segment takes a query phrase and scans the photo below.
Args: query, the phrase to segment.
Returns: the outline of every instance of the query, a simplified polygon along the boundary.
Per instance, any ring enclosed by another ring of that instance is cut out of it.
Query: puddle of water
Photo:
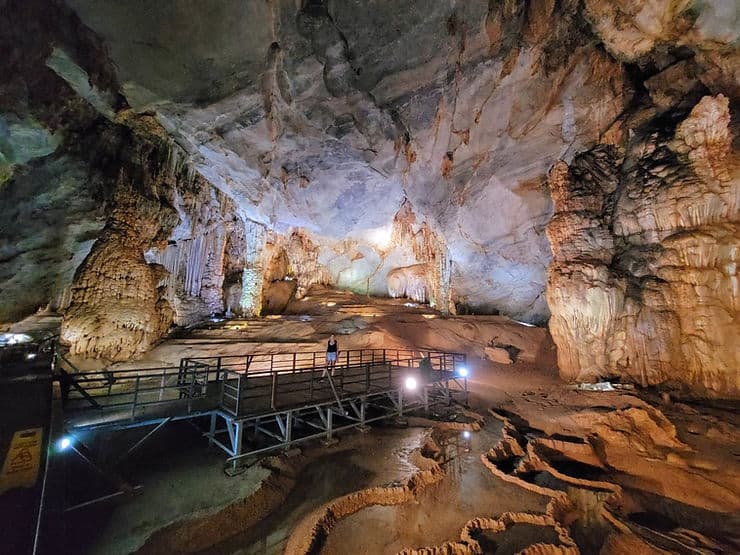
[[[418,429],[385,429],[363,436],[349,437],[333,451],[310,462],[298,472],[296,485],[279,508],[260,521],[258,525],[199,553],[203,555],[242,555],[282,553],[288,536],[293,528],[301,519],[326,502],[354,491],[407,478],[419,470],[407,460],[409,452],[419,447],[426,430]]]
[[[543,543],[561,546],[561,542],[555,530],[550,526],[541,526],[523,523],[515,523],[499,534],[491,531],[481,531],[473,535],[479,542],[484,553],[500,555],[513,555],[535,543]]]
[[[478,516],[495,516],[507,511],[532,511],[543,512],[549,499],[497,479],[481,462],[480,456],[501,438],[500,426],[490,423],[479,432],[464,433],[458,432],[448,434],[443,442],[446,475],[444,479],[422,491],[415,501],[395,506],[370,506],[339,522],[330,533],[321,554],[372,553],[396,552],[404,548],[437,545],[446,541],[459,539],[460,531],[468,520]]]

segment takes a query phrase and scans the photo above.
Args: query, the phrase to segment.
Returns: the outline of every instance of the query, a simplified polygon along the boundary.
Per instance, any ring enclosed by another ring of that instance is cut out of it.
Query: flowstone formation
[[[553,166],[549,180],[556,212],[548,228],[554,259],[549,271],[548,300],[553,313],[549,328],[558,347],[559,370],[566,379],[592,381],[600,378],[624,376],[644,386],[659,384],[687,385],[693,389],[736,398],[740,393],[740,320],[737,312],[740,301],[736,259],[740,244],[740,156],[732,150],[728,98],[705,96],[671,134],[669,127],[654,128],[644,138],[627,141],[626,150],[618,145],[601,145],[576,157],[569,167],[563,163]]]

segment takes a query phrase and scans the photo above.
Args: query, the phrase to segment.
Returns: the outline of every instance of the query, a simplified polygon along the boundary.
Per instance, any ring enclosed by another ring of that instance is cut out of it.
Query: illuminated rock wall
[[[397,268],[388,273],[388,292],[391,297],[406,297],[414,301],[422,303],[427,302],[427,292],[429,288],[428,279],[429,281],[430,270],[427,264],[419,264],[407,267]]]
[[[94,356],[114,360],[123,360],[146,351],[166,332],[172,322],[173,312],[158,283],[168,274],[162,265],[148,264],[144,257],[144,251],[151,243],[161,241],[178,220],[174,211],[160,204],[159,199],[144,196],[139,192],[123,185],[116,192],[116,206],[102,235],[95,244],[75,276],[70,305],[65,314],[61,332],[61,340],[68,345],[72,355]]]
[[[424,265],[424,299],[444,312],[502,313],[532,323],[545,323],[551,313],[545,298],[549,262],[554,334],[577,329],[589,338],[582,354],[563,348],[564,375],[593,375],[618,367],[649,382],[661,380],[686,361],[690,373],[713,390],[728,389],[723,359],[709,379],[707,344],[672,304],[675,297],[685,268],[702,267],[703,287],[735,287],[729,272],[736,235],[730,158],[724,138],[705,135],[701,115],[676,131],[676,117],[684,118],[703,95],[738,100],[738,8],[730,2],[564,0],[433,2],[418,0],[399,2],[244,2],[190,3],[9,0],[0,17],[0,104],[0,223],[0,270],[0,325],[19,319],[39,309],[70,307],[64,331],[90,355],[117,352],[97,341],[92,322],[73,333],[74,323],[104,311],[104,299],[135,288],[129,280],[142,279],[144,342],[132,332],[117,356],[144,350],[169,323],[189,324],[215,313],[261,314],[266,288],[278,280],[266,278],[273,249],[284,249],[298,297],[316,282],[370,294],[386,294],[395,269]],[[130,227],[158,225],[153,237],[113,234],[118,188],[124,186],[160,203],[161,214],[141,213],[160,222],[125,220]],[[629,300],[642,307],[631,316],[637,326],[661,330],[643,349],[611,324]],[[557,272],[584,283],[604,282],[587,304],[572,303]],[[593,194],[549,196],[547,171],[560,160],[550,178],[577,188],[591,175]],[[131,278],[90,268],[91,261],[109,266],[120,247],[132,265]],[[681,296],[712,297],[691,280]],[[632,357],[639,350],[649,353],[650,368]],[[283,299],[291,286],[282,284],[273,298]],[[727,323],[718,307],[708,318]],[[663,325],[672,309],[680,323]],[[702,314],[704,301],[685,301]],[[612,328],[622,349],[608,343]],[[421,276],[411,295],[421,299]],[[137,328],[129,323],[110,325],[119,330]],[[677,336],[688,340],[675,355]],[[662,281],[674,284],[669,296]],[[93,274],[107,283],[92,284]]]
[[[694,392],[733,397],[740,397],[740,330],[737,258],[740,247],[740,155],[730,147],[739,130],[737,123],[731,123],[728,98],[705,96],[672,132],[661,127],[626,142],[626,150],[621,146],[601,145],[577,157],[570,165],[559,163],[551,171],[549,181],[556,212],[547,230],[555,259],[549,268],[547,297],[552,313],[549,327],[556,344],[561,375],[568,380],[587,381],[620,376],[644,385],[664,384],[691,388]]]

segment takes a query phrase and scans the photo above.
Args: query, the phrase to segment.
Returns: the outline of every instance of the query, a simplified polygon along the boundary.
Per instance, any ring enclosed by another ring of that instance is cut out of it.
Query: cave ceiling
[[[681,62],[695,77],[685,91],[738,93],[731,69],[738,37],[737,6],[730,2],[647,1],[634,8],[629,2],[531,0],[527,2],[451,1],[275,1],[164,2],[69,0],[55,3],[37,25],[49,38],[44,48],[30,48],[64,86],[64,96],[81,100],[104,119],[121,122],[123,111],[153,116],[183,153],[190,168],[228,198],[239,217],[281,234],[298,228],[311,236],[335,284],[383,294],[386,274],[394,268],[419,262],[407,246],[381,244],[403,203],[442,240],[451,264],[453,299],[460,304],[542,323],[549,315],[544,292],[551,252],[544,230],[554,210],[546,184],[547,171],[558,160],[568,161],[600,140],[621,115],[647,93],[643,80]],[[48,106],[22,91],[8,104],[7,89],[1,126],[14,150],[16,167],[50,153],[71,133],[62,123],[53,129]],[[675,106],[664,82],[652,84],[665,105]],[[92,229],[102,215],[88,211],[84,225]],[[49,21],[55,10],[65,14],[64,25]],[[362,256],[342,252],[349,241]],[[15,16],[28,19],[35,2]],[[56,160],[58,180],[68,175]]]

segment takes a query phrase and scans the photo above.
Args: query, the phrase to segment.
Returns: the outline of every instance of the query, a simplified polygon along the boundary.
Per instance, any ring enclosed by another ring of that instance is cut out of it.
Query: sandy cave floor
[[[94,515],[95,540],[83,550],[95,553],[178,553],[394,553],[404,549],[447,545],[454,553],[513,553],[537,541],[586,553],[661,552],[731,552],[740,550],[740,419],[736,406],[708,407],[694,403],[666,402],[652,392],[587,392],[570,390],[556,375],[554,347],[545,329],[524,326],[501,316],[444,317],[425,306],[409,306],[401,300],[377,299],[325,289],[313,289],[306,300],[293,302],[285,315],[212,323],[183,332],[161,343],[141,360],[116,366],[174,365],[184,356],[323,350],[327,335],[337,333],[341,349],[381,347],[455,350],[467,353],[472,371],[470,407],[484,418],[480,431],[442,430],[426,420],[404,429],[376,426],[367,434],[343,434],[337,446],[307,445],[298,457],[271,457],[230,479],[222,471],[223,457],[186,425],[173,426],[160,441],[138,454],[127,470],[132,481],[145,485],[140,495]],[[519,348],[518,360],[511,366],[488,361],[484,348],[494,342]],[[100,361],[77,361],[81,368],[96,368]],[[429,438],[438,447],[428,453]],[[446,417],[461,415],[456,407]]]

